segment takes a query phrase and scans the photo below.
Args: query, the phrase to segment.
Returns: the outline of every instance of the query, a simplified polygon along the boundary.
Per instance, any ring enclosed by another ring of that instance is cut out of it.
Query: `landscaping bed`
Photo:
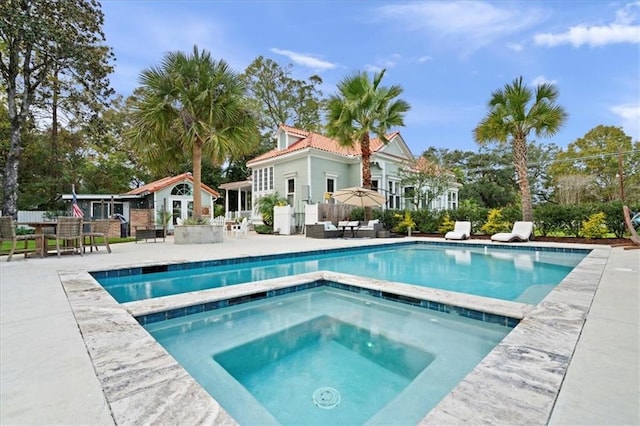
[[[631,245],[632,243],[630,239],[624,238],[605,238],[595,239],[580,237],[566,237],[536,236],[533,241],[538,242],[576,243],[577,244],[598,244],[614,246],[617,245]],[[442,234],[411,233],[413,237],[426,237],[443,238]],[[490,240],[490,235],[472,235],[471,240]]]

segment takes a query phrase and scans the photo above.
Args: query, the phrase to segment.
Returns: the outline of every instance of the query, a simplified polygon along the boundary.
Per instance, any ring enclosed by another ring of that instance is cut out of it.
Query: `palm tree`
[[[522,216],[524,221],[533,221],[533,212],[530,188],[528,179],[527,138],[532,131],[539,137],[549,137],[557,133],[567,119],[567,114],[561,106],[557,105],[558,91],[554,85],[546,83],[540,84],[533,91],[524,85],[521,75],[501,90],[494,91],[488,104],[489,110],[488,114],[473,131],[475,141],[482,145],[492,142],[496,142],[504,146],[510,144],[514,159],[514,164],[522,200]]]
[[[410,105],[402,99],[396,99],[403,91],[402,87],[396,85],[389,87],[381,87],[380,83],[386,70],[374,74],[373,81],[370,81],[366,72],[359,72],[342,80],[338,85],[339,94],[330,97],[327,104],[328,116],[327,131],[329,136],[336,138],[342,146],[353,147],[357,144],[361,150],[362,172],[362,186],[371,189],[370,146],[370,135],[374,134],[384,143],[388,142],[386,135],[389,129],[396,126],[404,126],[404,114],[410,110]]]
[[[181,160],[185,153],[190,152],[193,170],[193,213],[196,220],[202,216],[201,175],[203,157],[218,165],[232,156],[239,156],[249,152],[258,141],[258,131],[256,121],[245,105],[245,87],[238,76],[223,60],[215,61],[206,50],[200,51],[195,45],[191,55],[178,52],[168,52],[159,66],[148,68],[141,73],[139,96],[134,105],[131,135],[134,146],[150,167],[158,169]]]

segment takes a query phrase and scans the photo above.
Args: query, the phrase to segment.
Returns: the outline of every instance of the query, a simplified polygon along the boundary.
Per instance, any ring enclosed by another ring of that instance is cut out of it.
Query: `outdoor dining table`
[[[54,221],[33,221],[17,222],[17,226],[26,226],[34,228],[34,234],[44,234],[46,229],[52,228],[52,231],[46,233],[56,234],[57,230],[57,221],[53,220]],[[44,246],[44,239],[36,239],[36,252],[42,257],[47,256],[47,250]],[[90,227],[92,222],[88,221],[83,221],[83,229],[88,226]]]

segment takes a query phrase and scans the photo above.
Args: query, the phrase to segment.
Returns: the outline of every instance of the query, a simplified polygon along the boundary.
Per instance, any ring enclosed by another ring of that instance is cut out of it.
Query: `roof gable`
[[[308,131],[304,131],[290,126],[281,125],[278,130],[276,138],[281,136],[282,132],[302,138],[283,149],[276,148],[250,160],[246,163],[250,168],[252,164],[262,161],[279,157],[288,154],[306,149],[313,149],[351,158],[361,156],[360,146],[356,144],[354,147],[344,147],[336,140],[320,134]],[[370,148],[372,153],[382,151],[385,145],[381,142],[379,138],[374,138],[370,140]],[[387,136],[389,141],[398,141],[409,154],[409,158],[413,157],[397,131]]]
[[[193,185],[193,179],[192,174],[187,172],[180,175],[171,177],[171,176],[160,179],[134,189],[126,193],[128,195],[138,195],[148,193],[153,193],[180,182],[188,181]],[[219,199],[220,194],[216,191],[203,183],[201,184],[202,190]]]
[[[407,159],[412,159],[415,157],[398,131],[388,135],[388,144],[381,144],[380,148],[377,152]]]

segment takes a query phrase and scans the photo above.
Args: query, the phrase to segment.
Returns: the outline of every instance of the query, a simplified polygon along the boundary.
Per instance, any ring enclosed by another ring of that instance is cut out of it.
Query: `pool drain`
[[[313,401],[316,406],[320,408],[327,409],[331,409],[339,404],[341,399],[340,394],[337,390],[331,387],[321,387],[316,390],[313,394]]]

